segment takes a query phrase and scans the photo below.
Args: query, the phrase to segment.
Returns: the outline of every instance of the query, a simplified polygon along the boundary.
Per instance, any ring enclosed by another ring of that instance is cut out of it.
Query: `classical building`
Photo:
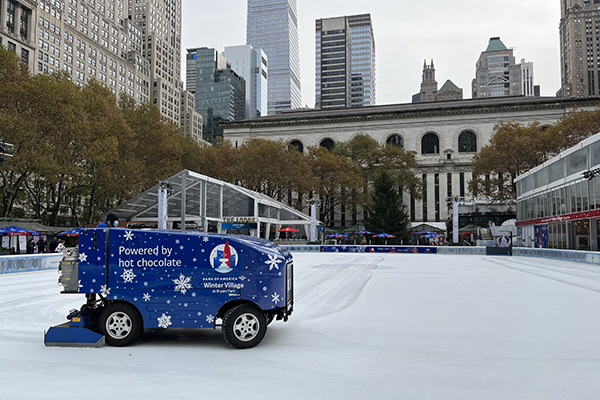
[[[515,61],[513,49],[508,49],[502,42],[499,37],[492,37],[489,41],[488,47],[480,56],[476,64],[476,75],[472,82],[472,98],[477,98],[511,96],[534,96],[533,81],[533,63],[526,63],[524,58],[519,65]]]
[[[214,143],[217,138],[222,137],[222,131],[221,122],[245,119],[245,96],[246,84],[244,79],[231,69],[231,65],[227,59],[215,49],[203,47],[204,48],[188,49],[186,64],[188,69],[186,75],[192,77],[191,81],[195,83],[195,87],[187,86],[188,90],[196,95],[196,111],[202,115],[203,127],[202,132],[204,140]]]
[[[181,0],[139,0],[127,2],[123,0],[47,0],[43,1],[3,0],[0,4],[0,40],[3,45],[17,54],[28,65],[33,73],[52,73],[64,70],[76,85],[83,86],[92,78],[104,84],[116,94],[126,93],[141,103],[153,103],[164,117],[180,126],[180,103],[183,86],[180,75],[181,19]]]
[[[403,200],[408,207],[412,221],[417,222],[447,221],[446,197],[457,195],[469,199],[468,184],[472,177],[472,157],[491,139],[496,123],[513,121],[525,124],[536,121],[548,127],[572,110],[594,109],[600,105],[600,101],[589,99],[530,98],[521,96],[426,103],[389,105],[329,110],[307,109],[297,110],[271,116],[227,123],[224,127],[224,138],[238,146],[252,138],[260,138],[285,141],[305,151],[309,146],[322,146],[329,147],[340,141],[347,141],[358,133],[367,134],[382,144],[388,143],[402,147],[414,154],[418,167],[414,172],[424,183],[424,201],[418,201],[405,193]],[[361,220],[361,215],[355,215],[342,222],[339,211],[334,225],[351,225]]]
[[[247,33],[246,44],[263,49],[268,57],[270,73],[268,83],[268,114],[278,114],[285,110],[302,107],[301,92],[300,61],[298,23],[297,4],[296,0],[248,0],[247,17]]]
[[[315,108],[357,107],[375,105],[376,92],[375,77],[375,46],[370,14],[360,14],[362,15],[346,16],[316,20],[315,95]]]
[[[561,18],[559,26],[561,67],[561,87],[556,95],[560,97],[600,97],[600,65],[597,60],[600,43],[600,34],[598,30],[600,26],[600,19],[598,15],[600,8],[600,2],[596,0],[560,0]]]
[[[268,58],[265,52],[259,48],[254,48],[250,45],[225,47],[223,55],[231,64],[232,69],[244,79],[246,83],[246,107],[245,118],[252,118],[268,115],[267,101],[268,95]]]

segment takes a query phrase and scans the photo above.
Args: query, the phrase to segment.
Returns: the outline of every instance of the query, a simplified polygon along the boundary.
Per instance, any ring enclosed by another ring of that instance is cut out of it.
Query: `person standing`
[[[34,254],[35,250],[35,244],[33,240],[33,238],[30,238],[27,244],[27,254]]]
[[[59,243],[55,236],[51,241],[49,245],[49,252],[52,253],[56,252],[56,249]]]
[[[38,253],[40,253],[41,254],[46,252],[46,244],[47,244],[44,238],[42,237],[41,236],[37,243]]]
[[[58,244],[55,250],[55,252],[59,253],[63,253],[64,252],[66,248],[65,245],[65,241],[61,239],[59,241],[58,239]]]
[[[117,227],[119,223],[118,215],[117,217],[116,215],[111,213],[107,215],[106,220],[98,225],[97,228],[104,228]]]

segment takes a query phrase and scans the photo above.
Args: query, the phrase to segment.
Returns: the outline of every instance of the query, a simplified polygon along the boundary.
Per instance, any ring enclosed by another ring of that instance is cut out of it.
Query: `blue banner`
[[[224,229],[257,229],[257,223],[230,223],[222,222],[221,224],[221,228]]]

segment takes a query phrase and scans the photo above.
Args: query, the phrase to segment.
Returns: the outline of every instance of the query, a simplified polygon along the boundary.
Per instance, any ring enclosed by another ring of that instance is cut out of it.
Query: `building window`
[[[439,137],[434,133],[427,133],[422,139],[422,154],[439,154]]]
[[[20,25],[20,35],[22,39],[22,40],[26,41],[28,40],[29,20],[31,13],[31,11],[25,8],[21,8]]]
[[[291,150],[296,150],[301,153],[303,153],[303,145],[300,141],[296,140],[290,142],[288,149]]]
[[[423,215],[422,219],[423,223],[428,221],[427,216],[427,174],[423,174],[422,177],[422,183],[423,187],[422,196],[423,194],[422,211]]]
[[[459,135],[458,144],[458,152],[477,152],[477,138],[474,132],[470,131],[464,131]]]
[[[330,151],[334,148],[334,144],[333,140],[329,139],[325,139],[320,143],[320,147],[323,147]]]
[[[6,26],[9,32],[14,33],[15,13],[15,2],[11,0],[7,0],[7,11],[6,22]]]
[[[24,64],[28,65],[29,59],[29,51],[25,49],[22,49],[21,52],[21,60]]]
[[[396,134],[393,135],[392,135],[386,140],[386,144],[389,144],[400,148],[404,148],[403,138],[400,136]]]
[[[8,50],[15,52],[16,52],[16,44],[9,41],[8,40],[7,45]]]

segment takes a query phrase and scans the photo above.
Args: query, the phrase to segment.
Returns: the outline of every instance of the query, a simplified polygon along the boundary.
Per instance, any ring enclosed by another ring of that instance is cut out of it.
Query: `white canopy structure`
[[[125,222],[132,228],[157,227],[159,210],[158,203],[160,189],[167,189],[167,229],[195,230],[222,233],[238,233],[267,239],[271,239],[279,228],[290,226],[299,230],[298,236],[308,236],[311,222],[310,216],[260,193],[229,183],[187,170],[183,170],[132,199],[110,211],[118,216],[121,222]]]

